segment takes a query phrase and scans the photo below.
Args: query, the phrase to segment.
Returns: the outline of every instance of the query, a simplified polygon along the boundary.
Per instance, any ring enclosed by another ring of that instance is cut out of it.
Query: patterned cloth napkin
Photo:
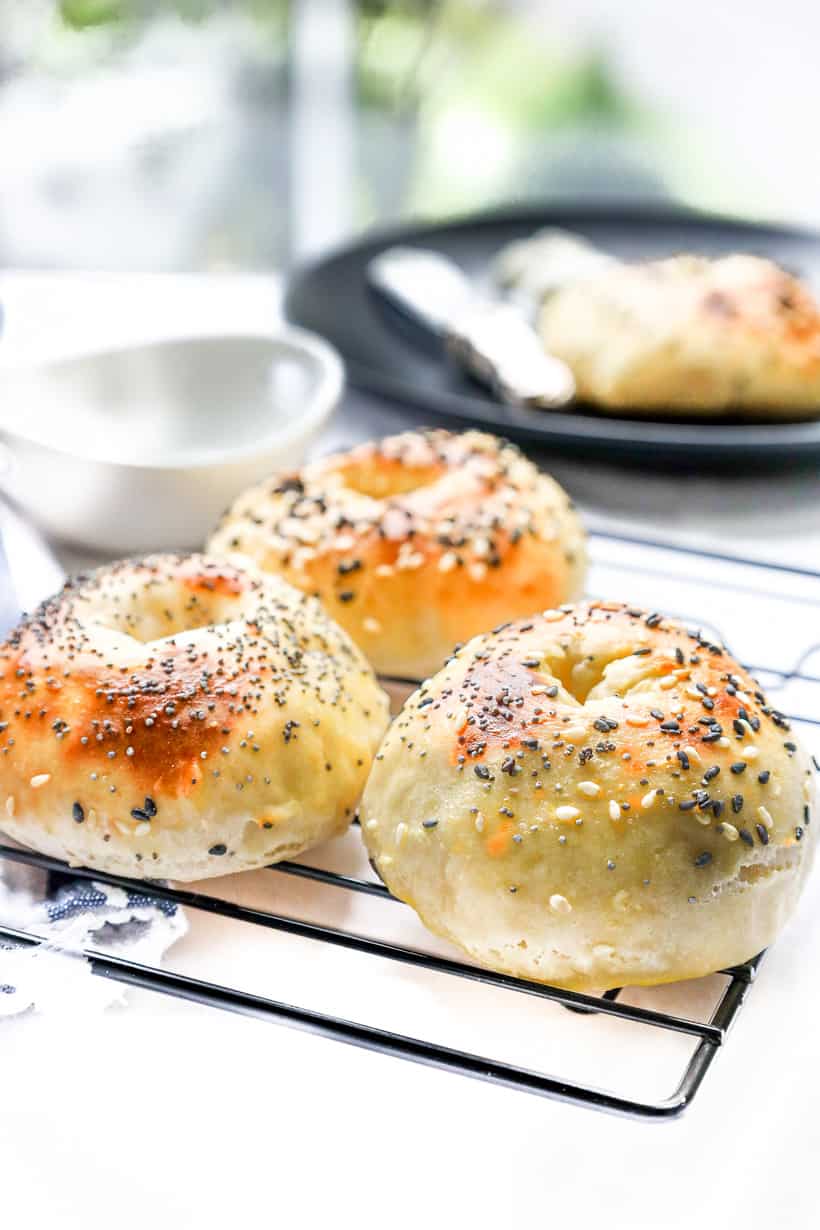
[[[6,926],[27,931],[43,938],[41,944],[18,946],[0,938],[0,1018],[26,1012],[75,1014],[101,1011],[110,1004],[123,1000],[126,990],[124,985],[92,974],[90,963],[81,954],[90,949],[123,955],[141,964],[158,965],[171,945],[185,934],[189,926],[182,910],[174,904],[151,896],[149,891],[125,890],[93,881],[71,881],[52,888],[47,873],[6,863],[0,871],[0,916]]]

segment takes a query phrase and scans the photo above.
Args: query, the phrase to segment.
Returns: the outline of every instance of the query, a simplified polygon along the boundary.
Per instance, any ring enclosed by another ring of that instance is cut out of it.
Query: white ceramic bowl
[[[311,334],[288,327],[267,335],[216,335],[155,341],[45,362],[0,368],[0,485],[49,534],[97,551],[119,553],[200,547],[213,524],[239,491],[280,467],[299,466],[310,442],[337,406],[343,389],[343,365],[333,349]]]

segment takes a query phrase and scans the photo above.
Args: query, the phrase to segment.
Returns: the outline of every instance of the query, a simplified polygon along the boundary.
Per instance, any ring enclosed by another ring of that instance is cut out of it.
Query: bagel
[[[249,560],[242,566],[201,556],[159,556],[121,562],[75,579],[19,626],[0,648],[0,828],[19,842],[67,862],[131,876],[189,880],[257,867],[291,856],[343,830],[351,819],[388,716],[386,699],[361,653],[315,602],[278,578],[260,573]]]
[[[427,926],[493,969],[578,990],[596,991],[628,984],[652,984],[696,977],[750,959],[772,941],[795,905],[813,858],[817,795],[809,758],[746,671],[721,647],[655,613],[645,614],[617,603],[592,602],[546,612],[472,640],[406,702],[377,755],[361,806],[362,834],[378,872],[395,895],[414,906]]]
[[[578,395],[603,411],[686,413],[699,416],[738,415],[772,418],[812,418],[820,415],[820,306],[803,284],[772,262],[752,255],[735,254],[715,260],[689,255],[638,264],[618,264],[559,288],[543,305],[538,326],[547,351],[568,363],[575,377]]]
[[[583,529],[565,492],[550,478],[540,473],[515,446],[474,430],[457,436],[441,429],[390,437],[314,463],[297,472],[277,476],[241,495],[210,539],[209,550],[249,554],[263,569],[280,574],[299,588],[316,595],[382,674],[419,679],[438,668],[454,645],[505,620],[581,595],[587,558]]]

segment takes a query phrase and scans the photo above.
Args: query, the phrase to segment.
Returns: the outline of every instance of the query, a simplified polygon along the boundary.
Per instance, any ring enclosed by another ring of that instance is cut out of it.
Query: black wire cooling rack
[[[0,859],[37,868],[64,878],[90,880],[154,896],[163,902],[412,967],[507,992],[508,1033],[514,1033],[517,994],[560,1005],[577,1013],[576,1032],[588,1030],[593,1017],[616,1018],[651,1031],[686,1036],[692,1047],[672,1094],[657,1099],[627,1095],[591,1082],[540,1071],[383,1028],[160,967],[139,964],[111,951],[83,950],[93,973],[129,985],[242,1014],[283,1022],[345,1042],[512,1088],[618,1113],[653,1119],[674,1118],[691,1103],[737,1016],[758,971],[763,954],[742,965],[721,972],[722,987],[707,1019],[622,1000],[620,990],[595,997],[512,977],[405,944],[246,905],[203,892],[76,868],[34,852],[0,843]],[[762,683],[816,755],[820,733],[820,643],[813,643],[820,597],[820,571],[765,564],[729,555],[598,532],[591,536],[593,565],[590,578],[593,593],[662,609],[727,641],[723,628],[736,631],[731,647]],[[306,879],[342,892],[367,895],[402,907],[380,882],[302,863],[282,862],[268,869],[268,873]],[[36,945],[47,937],[0,923],[0,939],[8,944]]]

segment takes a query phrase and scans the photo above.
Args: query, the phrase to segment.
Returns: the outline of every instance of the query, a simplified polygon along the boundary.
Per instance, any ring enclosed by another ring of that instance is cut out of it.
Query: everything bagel
[[[387,719],[386,699],[360,652],[313,600],[247,562],[242,566],[202,556],[159,556],[123,562],[71,581],[0,645],[0,828],[20,842],[70,862],[139,877],[167,877],[186,880],[257,867],[292,855],[342,830],[350,821]]]
[[[585,534],[565,492],[510,444],[475,430],[459,435],[439,430],[397,435],[311,464],[301,471],[277,476],[241,495],[210,540],[209,549],[217,553],[241,552],[304,591],[315,594],[381,674],[420,679],[438,668],[454,645],[503,621],[580,596],[586,563]]]
[[[816,791],[809,757],[755,682],[724,649],[656,613],[643,613],[618,603],[593,602],[545,612],[471,641],[409,699],[378,752],[362,803],[362,833],[380,874],[394,894],[413,905],[430,929],[452,940],[478,961],[507,972],[584,991],[697,977],[753,957],[774,938],[797,902],[814,854]]]

